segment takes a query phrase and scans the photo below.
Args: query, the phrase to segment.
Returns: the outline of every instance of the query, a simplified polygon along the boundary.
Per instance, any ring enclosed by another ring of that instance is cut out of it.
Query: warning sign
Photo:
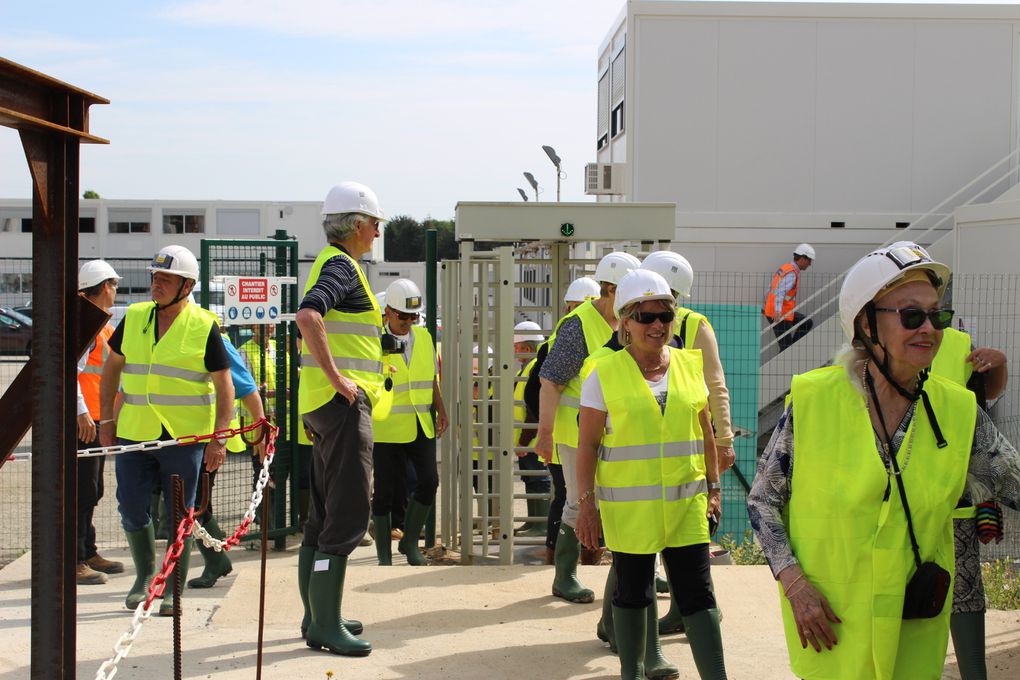
[[[223,277],[224,295],[225,321],[227,325],[231,323],[256,324],[268,324],[277,323],[281,301],[281,290],[284,279],[277,277]]]

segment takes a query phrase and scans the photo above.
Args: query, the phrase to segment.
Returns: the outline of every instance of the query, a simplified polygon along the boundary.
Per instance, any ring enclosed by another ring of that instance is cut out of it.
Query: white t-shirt
[[[604,396],[600,380],[598,376],[598,369],[594,369],[582,385],[580,401],[580,405],[604,412],[607,412]],[[645,380],[660,406],[664,408],[666,398],[668,382],[668,369],[659,380]]]

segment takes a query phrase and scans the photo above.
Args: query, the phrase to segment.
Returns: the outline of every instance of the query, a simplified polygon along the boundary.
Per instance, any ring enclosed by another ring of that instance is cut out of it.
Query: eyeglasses
[[[397,316],[401,321],[405,321],[418,320],[420,316],[420,313],[409,313],[401,312],[394,310],[394,311]]]
[[[636,312],[632,318],[639,323],[643,325],[648,325],[657,320],[664,324],[668,324],[674,320],[675,316],[675,311],[663,311],[659,312]]]
[[[927,311],[916,307],[896,308],[881,308],[875,307],[876,312],[895,312],[899,314],[900,322],[904,329],[913,330],[920,328],[924,323],[927,318],[936,330],[941,330],[950,326],[954,315],[954,309],[936,309]]]

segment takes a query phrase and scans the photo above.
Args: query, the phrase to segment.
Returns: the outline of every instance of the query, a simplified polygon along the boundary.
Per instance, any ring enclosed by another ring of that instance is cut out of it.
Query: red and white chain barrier
[[[241,523],[230,537],[221,541],[212,537],[202,526],[195,521],[194,508],[190,508],[178,527],[175,541],[168,549],[161,569],[154,577],[149,587],[146,599],[136,608],[130,629],[117,640],[114,646],[115,655],[103,663],[97,671],[95,680],[112,680],[117,672],[119,662],[128,655],[144,623],[150,618],[154,599],[161,596],[172,573],[183,551],[185,539],[193,534],[207,546],[217,551],[228,550],[239,544],[254,520],[257,507],[261,504],[265,486],[269,483],[269,468],[274,457],[278,429],[264,418],[250,425],[242,428],[220,430],[206,435],[193,435],[163,442],[148,442],[120,447],[109,447],[79,451],[79,457],[86,455],[104,455],[95,451],[120,453],[161,448],[174,445],[198,443],[216,438],[227,438],[262,428],[262,436],[267,438],[266,455],[250,504]],[[146,446],[150,444],[160,444],[160,446]]]

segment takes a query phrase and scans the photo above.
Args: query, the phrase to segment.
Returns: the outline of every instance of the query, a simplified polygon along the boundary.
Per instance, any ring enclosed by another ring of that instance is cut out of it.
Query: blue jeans
[[[144,528],[151,522],[150,503],[153,491],[158,485],[162,488],[167,519],[173,521],[171,476],[175,474],[181,476],[184,486],[184,501],[186,508],[194,507],[197,487],[205,448],[205,443],[181,445],[151,451],[122,453],[115,457],[118,507],[123,527],[128,532],[138,531]],[[132,444],[131,440],[119,439],[119,444]],[[176,526],[170,536],[175,536]]]

